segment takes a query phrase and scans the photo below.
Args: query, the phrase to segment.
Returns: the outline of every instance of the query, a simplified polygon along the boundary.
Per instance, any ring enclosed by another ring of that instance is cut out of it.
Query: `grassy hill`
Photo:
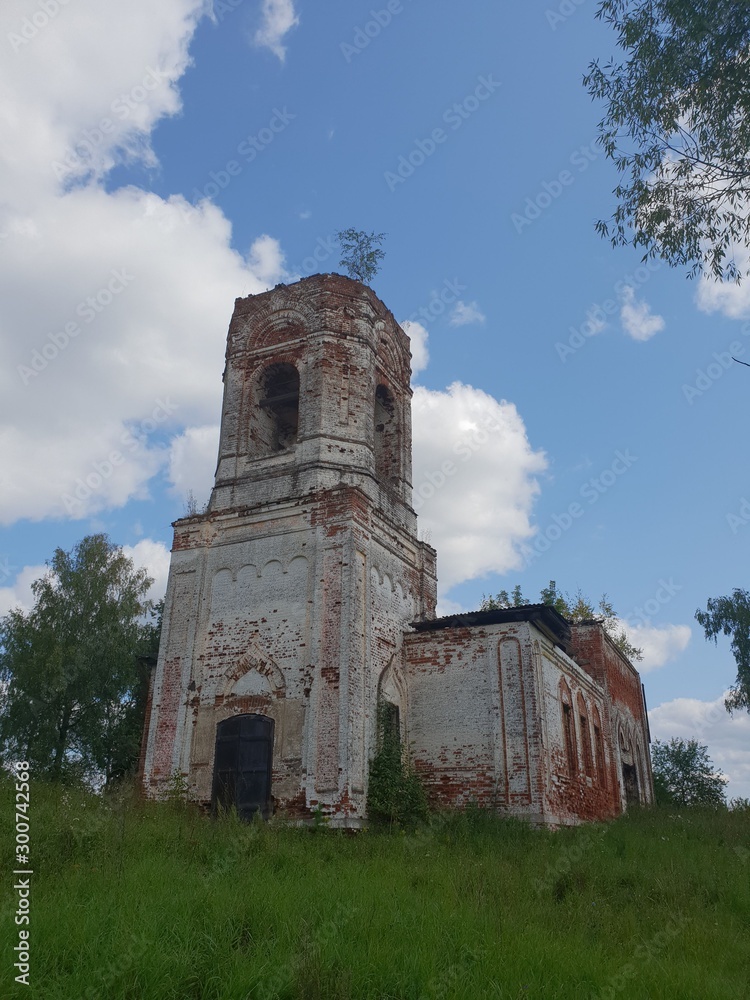
[[[641,811],[611,824],[548,832],[478,814],[438,818],[413,834],[366,832],[356,835],[211,821],[184,807],[140,803],[125,794],[108,802],[79,792],[32,785],[30,830],[32,867],[30,987],[14,983],[12,948],[18,937],[13,923],[12,790],[3,782],[3,958],[0,996],[11,998],[139,1000],[350,1000],[439,1000],[491,998],[601,998],[707,1000],[750,997],[750,811]]]

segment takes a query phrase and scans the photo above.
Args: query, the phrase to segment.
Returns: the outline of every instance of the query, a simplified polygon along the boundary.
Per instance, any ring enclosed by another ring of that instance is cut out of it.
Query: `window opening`
[[[278,363],[270,366],[261,375],[259,405],[265,416],[265,443],[270,453],[287,450],[296,443],[299,426],[299,398],[300,392],[299,375],[294,365]]]
[[[577,756],[575,742],[574,723],[572,709],[569,704],[563,703],[563,727],[565,748],[568,771],[571,777],[577,775]]]
[[[398,432],[395,402],[389,389],[384,385],[380,385],[376,388],[374,410],[374,451],[376,476],[388,483],[397,483],[399,466],[398,447]]]

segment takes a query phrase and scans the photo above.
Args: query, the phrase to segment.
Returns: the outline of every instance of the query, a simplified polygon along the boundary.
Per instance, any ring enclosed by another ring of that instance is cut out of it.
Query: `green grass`
[[[14,984],[11,829],[13,793],[3,784],[2,998],[142,1000],[348,1000],[352,998],[407,1000],[506,998],[597,998],[706,1000],[750,997],[750,812],[641,811],[612,824],[548,832],[478,814],[438,818],[413,834],[366,832],[357,835],[212,821],[189,810],[128,800],[105,802],[86,794],[32,784],[31,830],[32,860],[31,987]]]

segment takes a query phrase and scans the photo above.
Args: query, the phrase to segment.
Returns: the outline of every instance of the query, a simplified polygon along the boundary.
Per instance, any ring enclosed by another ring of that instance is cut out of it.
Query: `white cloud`
[[[132,0],[127,4],[87,0],[58,6],[58,13],[26,38],[20,33],[26,18],[33,24],[46,19],[36,0],[23,0],[0,7],[0,35],[7,47],[0,63],[0,95],[4,110],[1,121],[0,190],[14,193],[10,215],[16,230],[34,223],[27,216],[40,192],[56,190],[60,181],[102,174],[122,155],[153,161],[149,145],[150,130],[161,117],[179,111],[180,100],[176,84],[189,63],[188,47],[198,21],[209,5],[207,0]]]
[[[692,632],[690,626],[670,624],[658,627],[652,626],[632,626],[623,621],[619,621],[620,626],[624,629],[630,642],[643,651],[643,659],[636,664],[640,673],[647,673],[663,666],[686,649],[690,641]]]
[[[411,343],[412,361],[412,377],[426,368],[429,361],[429,354],[427,345],[428,339],[428,332],[424,326],[417,322],[406,320],[400,324],[402,328],[410,339]]]
[[[665,322],[661,316],[652,314],[650,307],[644,300],[636,300],[635,289],[627,284],[622,291],[620,317],[624,331],[636,341],[646,341],[664,328]]]
[[[650,710],[649,717],[652,738],[666,741],[674,737],[686,739],[695,738],[708,747],[709,755],[715,764],[730,780],[727,789],[728,797],[750,797],[750,715],[746,712],[736,712],[730,717],[723,707],[726,693],[714,701],[704,701],[688,698],[678,698]]]
[[[202,504],[208,500],[213,485],[217,461],[219,441],[219,425],[208,425],[189,428],[182,434],[171,442],[169,461],[169,478],[177,494],[184,496],[191,490],[198,503]]]
[[[256,239],[253,243],[248,254],[247,261],[248,268],[257,280],[269,288],[286,274],[284,266],[285,256],[277,239],[265,234]]]
[[[604,330],[608,325],[603,310],[597,306],[593,306],[586,312],[585,335],[590,337],[596,335]]]
[[[129,558],[133,559],[136,568],[145,568],[154,581],[147,596],[151,599],[158,600],[164,596],[169,568],[170,556],[169,550],[161,543],[148,539],[143,539],[134,546],[123,546],[123,552]],[[24,566],[17,575],[14,583],[10,586],[0,588],[0,616],[6,614],[11,608],[18,607],[25,611],[30,611],[36,601],[31,589],[31,583],[49,573],[49,567],[45,565]]]
[[[159,601],[165,594],[170,562],[170,552],[162,543],[149,539],[142,539],[134,546],[123,546],[123,552],[127,557],[132,559],[136,568],[143,568],[147,570],[148,574],[154,581],[147,595],[150,600]]]
[[[438,553],[438,578],[442,595],[457,583],[493,572],[503,573],[522,566],[519,546],[535,533],[528,518],[539,487],[535,477],[547,467],[544,453],[532,450],[522,418],[512,403],[497,400],[479,389],[456,382],[441,392],[416,386],[413,399],[414,505],[419,514],[420,528],[428,529]]]
[[[465,613],[469,610],[464,607],[458,602],[445,598],[441,598],[437,601],[436,612],[436,617],[442,617]]]
[[[293,0],[263,0],[262,7],[262,23],[255,35],[255,44],[268,48],[283,62],[285,58],[286,49],[282,42],[285,35],[300,22],[295,12]]]
[[[3,329],[0,423],[3,470],[0,474],[0,521],[7,524],[20,517],[85,516],[146,494],[148,481],[167,461],[165,438],[184,427],[205,424],[219,413],[224,346],[231,305],[237,292],[260,292],[274,282],[272,263],[279,257],[266,236],[252,251],[255,268],[229,247],[230,227],[218,209],[206,202],[193,212],[181,198],[163,199],[132,189],[110,194],[93,187],[75,190],[38,209],[36,219],[45,239],[32,243],[18,238],[0,273],[0,323]],[[114,271],[128,279],[124,289],[112,297],[106,289]],[[108,303],[95,314],[85,306],[89,297]]]
[[[19,608],[25,611],[31,610],[35,601],[30,585],[36,580],[46,575],[49,569],[46,565],[25,566],[18,574],[13,584],[9,586],[0,588],[0,616],[4,615],[13,608]]]
[[[99,0],[80,0],[60,10],[28,43],[0,63],[0,94],[6,111],[0,119],[0,185],[7,194],[0,211],[0,349],[0,523],[54,516],[85,517],[148,494],[148,482],[170,462],[170,439],[188,428],[202,428],[219,413],[226,329],[234,296],[262,291],[283,276],[283,257],[277,242],[268,235],[257,238],[245,259],[231,247],[231,225],[219,209],[206,200],[194,208],[179,195],[165,199],[131,186],[107,193],[99,179],[125,155],[153,163],[149,133],[159,119],[180,109],[177,81],[188,64],[188,44],[207,3],[202,0],[134,0],[125,7]],[[39,5],[27,2],[0,9],[0,37],[7,38]]]
[[[707,314],[719,311],[729,318],[734,319],[745,318],[750,315],[750,282],[743,280],[740,284],[733,281],[718,281],[708,276],[703,276],[697,283],[695,299],[699,309]],[[750,252],[745,248],[738,248],[733,254],[739,269],[743,273],[750,271]]]
[[[454,307],[450,315],[449,320],[450,325],[455,326],[462,326],[474,323],[482,324],[486,321],[486,317],[482,312],[477,302],[473,301],[467,304],[459,300]]]

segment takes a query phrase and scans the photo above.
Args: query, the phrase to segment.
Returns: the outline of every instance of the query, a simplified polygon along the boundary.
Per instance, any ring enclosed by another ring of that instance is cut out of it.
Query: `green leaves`
[[[69,554],[57,548],[45,575],[32,584],[35,603],[31,611],[13,610],[0,621],[0,748],[5,760],[18,756],[28,759],[36,776],[54,779],[112,780],[127,772],[137,756],[145,702],[144,659],[154,655],[156,625],[144,623],[143,616],[154,610],[145,597],[152,581],[143,569],[136,570],[131,560],[103,534],[85,537]]]
[[[370,763],[367,799],[367,814],[371,821],[410,828],[427,818],[427,803],[424,788],[404,750],[400,736],[397,708],[381,700],[378,705],[377,724],[378,739],[376,752]]]
[[[384,251],[379,248],[386,234],[368,233],[350,228],[336,233],[343,254],[338,264],[346,268],[348,275],[366,284],[370,282],[379,269],[380,263],[384,256]]]
[[[556,581],[550,581],[549,585],[541,590],[540,603],[551,606],[560,614],[571,622],[596,621],[600,623],[619,650],[631,661],[642,659],[642,650],[631,644],[606,594],[602,595],[596,607],[579,589],[574,596],[557,590]],[[495,597],[484,597],[480,606],[481,611],[523,606],[529,603],[523,595],[520,586],[516,585],[511,594],[504,590],[500,591]]]
[[[600,221],[595,228],[614,244],[644,247],[644,259],[659,256],[672,265],[689,265],[691,274],[706,273],[718,278],[738,280],[746,274],[734,256],[736,246],[750,247],[750,221],[745,203],[750,187],[750,5],[732,0],[603,0],[596,15],[613,27],[625,61],[593,62],[583,82],[593,99],[605,102],[605,114],[599,124],[599,143],[622,177],[614,193],[619,202],[610,224]]]
[[[688,740],[673,738],[667,743],[656,740],[651,747],[652,767],[657,804],[664,805],[688,806],[693,805],[725,805],[724,787],[728,781],[715,768],[709,757],[707,748],[695,739]]]
[[[737,679],[725,702],[726,709],[730,712],[736,709],[747,709],[750,713],[750,593],[737,587],[731,595],[708,600],[706,611],[697,610],[695,614],[696,619],[703,628],[707,639],[716,642],[719,634],[731,636],[731,649],[737,665]]]

